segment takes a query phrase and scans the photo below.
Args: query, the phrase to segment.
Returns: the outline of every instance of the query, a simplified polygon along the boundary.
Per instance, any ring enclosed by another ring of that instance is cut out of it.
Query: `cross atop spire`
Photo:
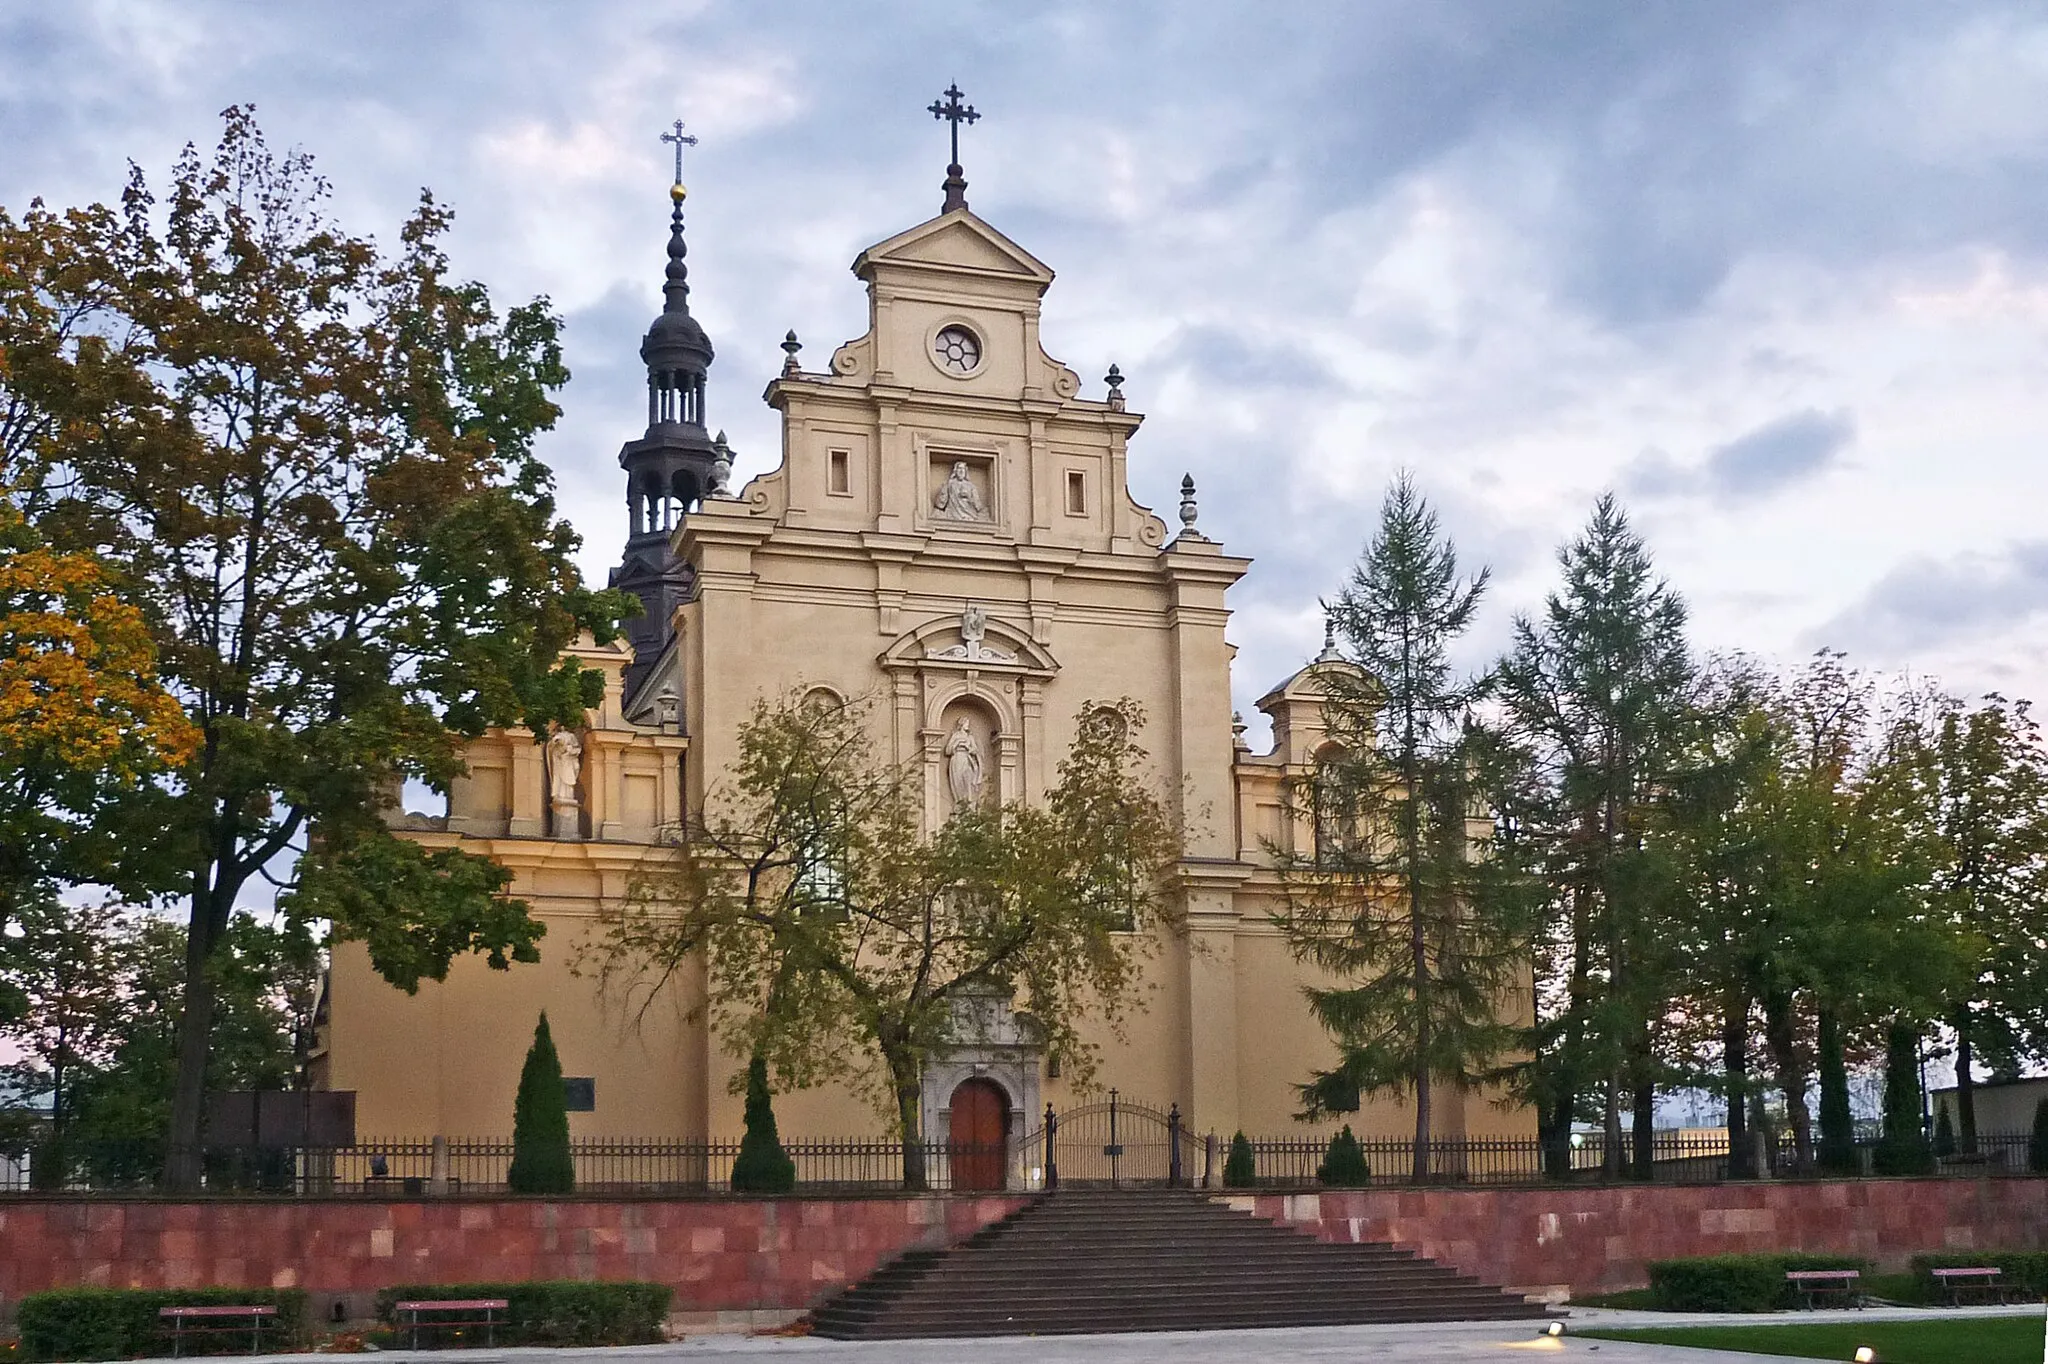
[[[683,187],[683,155],[685,146],[695,147],[698,143],[698,137],[685,133],[685,123],[678,118],[673,124],[673,131],[661,133],[661,140],[666,143],[673,143],[675,150],[675,164],[673,186],[679,190]]]
[[[954,82],[928,108],[935,119],[949,122],[951,158],[944,183],[945,197],[943,211],[948,212],[968,207],[964,192],[966,185],[959,154],[959,130],[962,123],[972,124],[981,117],[975,109],[963,103],[963,93]]]

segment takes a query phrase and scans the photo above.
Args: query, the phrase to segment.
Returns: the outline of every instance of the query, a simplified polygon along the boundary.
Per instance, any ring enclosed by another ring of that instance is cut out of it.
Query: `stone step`
[[[1544,1311],[1425,1259],[1385,1244],[1328,1243],[1185,1190],[1061,1191],[1038,1198],[947,1252],[919,1251],[902,1255],[812,1313],[813,1331],[829,1338],[882,1338],[1336,1324],[1382,1321],[1537,1318]]]

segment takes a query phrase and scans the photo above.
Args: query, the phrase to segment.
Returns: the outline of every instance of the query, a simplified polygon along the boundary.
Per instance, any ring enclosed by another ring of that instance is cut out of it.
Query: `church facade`
[[[1171,523],[1132,496],[1125,457],[1143,419],[1125,405],[1114,366],[1099,397],[1041,344],[1041,308],[1054,272],[968,208],[956,165],[941,214],[863,250],[852,266],[868,292],[870,327],[815,369],[800,365],[794,336],[764,399],[782,418],[780,464],[732,489],[730,452],[705,420],[712,344],[689,313],[680,185],[675,192],[664,309],[641,345],[648,372],[647,430],[620,452],[628,493],[628,541],[613,582],[647,606],[624,640],[575,652],[607,677],[605,696],[579,734],[493,733],[474,745],[444,817],[399,816],[407,836],[495,858],[547,928],[540,963],[495,973],[470,960],[410,997],[380,982],[359,943],[335,947],[327,1006],[325,1084],[357,1093],[358,1131],[368,1136],[488,1137],[509,1133],[520,1063],[541,1009],[584,1104],[570,1119],[577,1138],[734,1139],[742,1127],[734,1058],[693,1014],[688,985],[649,1001],[608,996],[576,961],[598,919],[713,793],[737,756],[737,730],[760,698],[807,692],[868,703],[881,748],[921,779],[928,821],[941,821],[959,799],[1040,800],[1088,704],[1131,696],[1148,717],[1139,741],[1182,816],[1185,931],[1162,942],[1123,1038],[1103,1037],[1097,1084],[1162,1110],[1176,1104],[1193,1131],[1306,1137],[1329,1129],[1298,1124],[1296,1086],[1335,1055],[1301,995],[1306,976],[1269,920],[1281,892],[1266,849],[1312,835],[1286,814],[1285,790],[1323,740],[1317,660],[1258,702],[1272,720],[1272,751],[1251,753],[1232,712],[1227,593],[1251,568],[1202,530],[1195,488],[1183,479]],[[1029,1024],[984,1000],[924,1082],[927,1135],[944,1141],[968,1087],[993,1100],[1013,1141],[1043,1110],[1086,1101],[1034,1051]],[[834,1084],[776,1097],[784,1137],[882,1136],[888,1128],[866,1097]],[[1532,1136],[1534,1119],[1481,1093],[1437,1092],[1441,1136]],[[1414,1119],[1406,1102],[1368,1096],[1347,1120],[1360,1134],[1406,1135]]]

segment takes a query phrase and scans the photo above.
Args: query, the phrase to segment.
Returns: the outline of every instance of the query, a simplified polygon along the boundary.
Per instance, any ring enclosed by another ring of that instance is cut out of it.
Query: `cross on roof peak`
[[[944,212],[967,208],[964,194],[966,183],[960,162],[959,131],[962,123],[972,124],[981,117],[973,107],[963,103],[963,93],[954,82],[927,109],[936,119],[949,122],[951,158],[943,187],[945,191]]]
[[[685,133],[685,123],[678,118],[672,125],[673,131],[661,133],[661,140],[665,143],[673,143],[675,148],[674,187],[680,189],[683,183],[683,154],[685,146],[695,147],[698,143],[698,137]]]

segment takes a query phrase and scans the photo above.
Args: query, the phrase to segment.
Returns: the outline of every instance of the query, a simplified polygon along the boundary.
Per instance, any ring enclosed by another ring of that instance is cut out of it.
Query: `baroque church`
[[[607,684],[580,732],[495,731],[472,746],[444,816],[394,815],[405,836],[494,858],[547,929],[540,962],[497,973],[471,958],[410,996],[381,982],[359,942],[334,947],[320,1082],[357,1093],[357,1131],[379,1137],[508,1135],[517,1080],[537,1015],[545,1009],[571,1092],[576,1139],[735,1140],[743,1127],[735,1060],[676,990],[643,1010],[574,970],[579,947],[727,774],[756,699],[802,692],[871,700],[879,747],[922,778],[926,819],[936,825],[959,800],[1040,801],[1088,702],[1132,696],[1148,716],[1139,740],[1183,814],[1185,927],[1148,960],[1142,1006],[1103,1047],[1096,1084],[1163,1111],[1174,1104],[1192,1132],[1310,1137],[1329,1131],[1296,1122],[1297,1086],[1335,1053],[1301,994],[1307,977],[1270,921],[1281,890],[1265,849],[1314,836],[1287,813],[1283,792],[1324,741],[1317,668],[1343,666],[1327,651],[1257,702],[1272,721],[1272,751],[1252,752],[1232,711],[1228,592],[1252,567],[1201,529],[1195,487],[1184,477],[1172,526],[1132,495],[1126,452],[1143,419],[1127,407],[1114,365],[1096,394],[1043,346],[1040,320],[1054,270],[969,209],[956,156],[939,214],[862,250],[851,266],[869,296],[869,327],[817,368],[805,368],[793,333],[764,399],[781,417],[781,463],[733,488],[730,451],[711,420],[713,344],[690,312],[681,183],[673,186],[663,308],[640,342],[648,386],[645,431],[622,446],[627,535],[612,582],[646,607],[618,642],[573,649]],[[928,1066],[923,1112],[930,1140],[1003,1130],[1014,1147],[1043,1110],[1087,1103],[1035,1047],[1031,1020],[986,1000],[961,1015],[957,1045]],[[880,1137],[888,1128],[862,1094],[832,1083],[775,1100],[785,1139]],[[1534,1118],[1486,1093],[1435,1093],[1439,1136],[1532,1136]],[[1368,1096],[1345,1120],[1361,1135],[1407,1136],[1414,1120],[1407,1102]],[[1028,1178],[1021,1154],[1004,1178]]]

